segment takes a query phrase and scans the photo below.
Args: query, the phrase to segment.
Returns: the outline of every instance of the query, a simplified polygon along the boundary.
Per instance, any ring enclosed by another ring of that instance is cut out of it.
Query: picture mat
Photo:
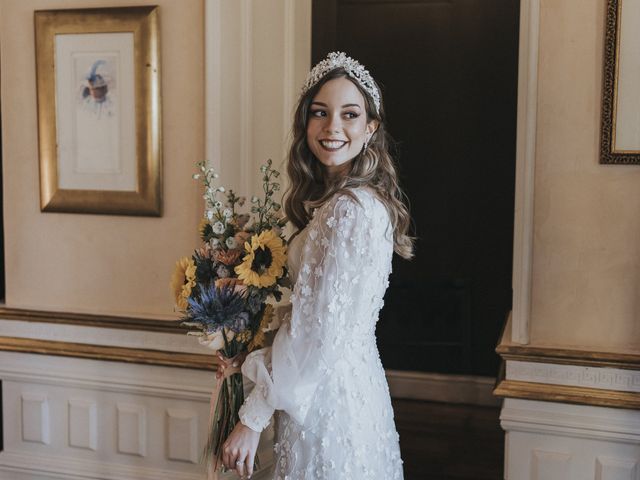
[[[58,176],[58,185],[60,189],[137,191],[137,172],[135,102],[134,39],[133,33],[59,34],[55,36],[55,67]],[[83,90],[87,85],[87,76],[96,60],[105,60],[97,69],[108,81],[108,99],[100,105],[89,97],[83,98]]]

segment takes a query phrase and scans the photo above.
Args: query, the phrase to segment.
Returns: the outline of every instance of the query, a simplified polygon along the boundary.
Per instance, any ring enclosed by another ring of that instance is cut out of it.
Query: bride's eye
[[[345,116],[350,119],[354,119],[359,117],[359,114],[355,112],[347,112],[346,111]]]
[[[310,113],[311,116],[317,117],[321,117],[326,115],[325,111],[321,110],[311,110]]]

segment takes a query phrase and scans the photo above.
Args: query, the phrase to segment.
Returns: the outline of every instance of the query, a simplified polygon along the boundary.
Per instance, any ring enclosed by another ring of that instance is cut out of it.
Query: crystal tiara
[[[341,67],[345,69],[349,76],[357,81],[360,85],[373,99],[378,114],[380,110],[380,93],[372,77],[367,69],[356,60],[348,56],[343,52],[330,52],[326,58],[315,65],[308,75],[301,93],[304,94],[322,79],[326,74],[335,69]]]

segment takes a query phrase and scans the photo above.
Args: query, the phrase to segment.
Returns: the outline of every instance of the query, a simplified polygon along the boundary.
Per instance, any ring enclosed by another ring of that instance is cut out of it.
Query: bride
[[[257,384],[240,409],[240,420],[223,446],[224,466],[250,478],[260,434],[275,413],[275,479],[403,479],[402,462],[387,382],[376,345],[375,326],[388,282],[393,251],[408,260],[413,254],[413,239],[407,235],[410,220],[388,148],[381,93],[375,81],[361,64],[340,52],[334,52],[312,69],[305,83],[295,114],[287,170],[291,184],[285,200],[285,214],[298,230],[288,246],[288,267],[294,286],[289,313],[285,314],[272,346],[249,353],[242,366],[242,373]]]

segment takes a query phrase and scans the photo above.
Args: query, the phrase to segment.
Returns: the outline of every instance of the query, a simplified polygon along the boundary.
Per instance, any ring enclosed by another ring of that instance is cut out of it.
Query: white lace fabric
[[[375,327],[388,283],[393,251],[393,232],[386,209],[373,193],[364,188],[352,190],[357,200],[345,194],[337,194],[317,211],[310,223],[291,243],[288,256],[289,271],[295,285],[291,299],[291,316],[285,314],[272,346],[252,352],[242,366],[242,373],[256,384],[239,412],[242,423],[257,431],[263,431],[276,411],[275,438],[275,479],[370,479],[383,480],[402,479],[402,463],[388,387],[375,340]]]

